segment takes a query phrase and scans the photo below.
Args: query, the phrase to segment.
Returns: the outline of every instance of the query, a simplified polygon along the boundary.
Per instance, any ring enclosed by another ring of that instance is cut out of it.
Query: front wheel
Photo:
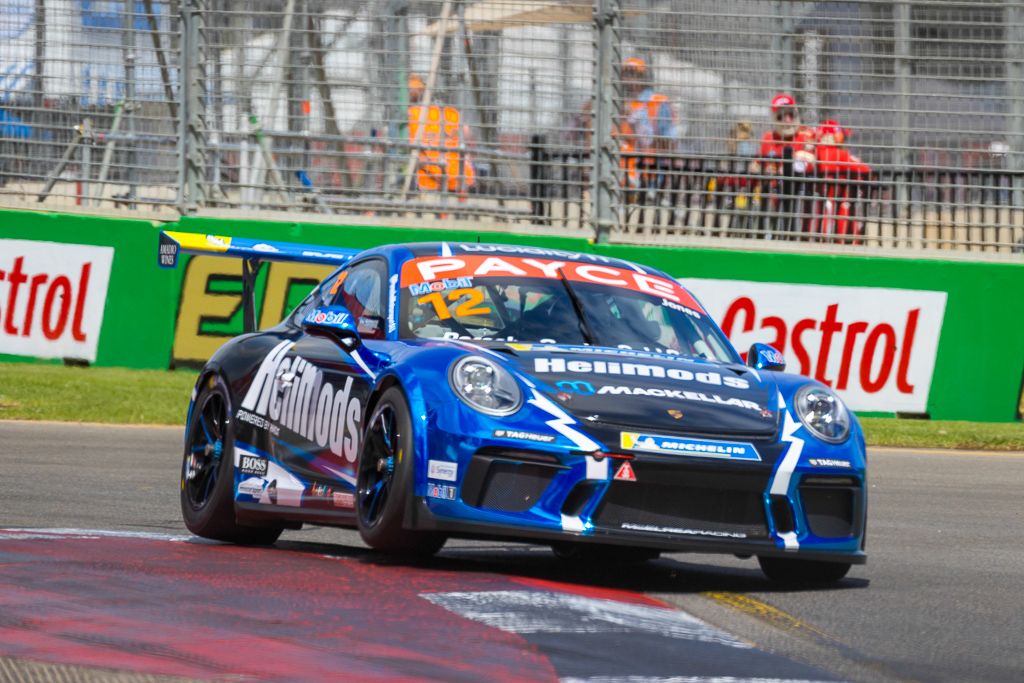
[[[239,525],[235,522],[233,491],[233,464],[234,432],[229,391],[222,378],[212,374],[205,382],[194,403],[188,427],[181,478],[180,497],[183,519],[187,528],[195,534],[206,538],[248,545],[268,545],[274,543],[283,531],[279,528],[248,527]]]
[[[777,582],[791,584],[813,584],[834,583],[845,577],[851,567],[851,563],[835,562],[829,562],[791,558],[767,557],[759,556],[758,561],[763,573],[770,579]]]
[[[402,528],[406,506],[413,494],[415,456],[411,415],[406,399],[400,388],[392,387],[384,392],[374,410],[367,426],[359,459],[357,479],[357,522],[361,537],[371,548],[388,554],[418,557],[433,555],[445,544],[445,537],[436,533],[415,531]]]

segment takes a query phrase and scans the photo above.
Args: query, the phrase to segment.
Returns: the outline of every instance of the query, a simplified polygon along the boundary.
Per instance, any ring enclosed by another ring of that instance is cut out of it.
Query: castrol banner
[[[925,413],[947,300],[946,292],[882,288],[809,285],[706,279],[680,279],[710,312],[743,355],[754,341],[770,344],[786,355],[787,371],[810,376],[835,389],[852,409],[861,411]]]
[[[0,353],[48,358],[68,358],[95,361],[114,251],[112,247],[90,246],[39,241],[0,239]]]

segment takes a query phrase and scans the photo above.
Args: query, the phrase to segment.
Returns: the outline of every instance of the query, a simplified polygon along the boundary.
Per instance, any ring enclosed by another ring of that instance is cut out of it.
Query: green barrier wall
[[[37,212],[0,211],[0,238],[107,246],[115,248],[96,361],[97,365],[136,368],[167,367],[168,345],[173,329],[180,275],[171,272],[159,273],[153,258],[159,227],[156,222]]]
[[[115,246],[115,256],[97,363],[130,367],[168,367],[172,362],[176,318],[185,269],[165,270],[156,267],[157,232],[162,228],[196,232],[362,248],[395,242],[438,241],[490,241],[592,252],[642,262],[662,269],[674,276],[842,286],[861,286],[946,291],[948,298],[928,405],[929,414],[936,419],[1007,421],[1017,419],[1024,367],[1024,265],[761,252],[595,245],[580,239],[459,231],[247,221],[185,217],[175,224],[161,225],[145,221],[24,212],[0,212],[0,237]],[[241,329],[240,313],[235,307],[219,322],[207,324],[203,331],[217,341]],[[222,281],[224,294],[237,298],[238,282]],[[262,273],[256,290],[259,301],[267,274]],[[288,306],[301,291],[288,296]],[[216,296],[212,283],[206,290]]]

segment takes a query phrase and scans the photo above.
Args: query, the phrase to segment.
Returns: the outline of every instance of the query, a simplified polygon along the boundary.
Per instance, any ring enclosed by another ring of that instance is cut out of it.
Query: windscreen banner
[[[93,362],[96,358],[114,252],[112,247],[92,246],[28,240],[0,239],[0,353],[45,358],[65,358]]]
[[[810,285],[690,278],[679,280],[693,292],[742,354],[755,342],[768,343],[786,355],[787,371],[812,377],[835,389],[853,410],[884,412],[926,413],[946,304],[947,292],[881,288]]]

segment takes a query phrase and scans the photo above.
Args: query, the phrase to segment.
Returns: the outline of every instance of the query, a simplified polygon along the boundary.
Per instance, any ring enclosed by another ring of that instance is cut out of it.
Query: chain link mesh
[[[334,0],[0,0],[0,148],[0,202],[49,208],[161,209],[197,212],[316,214],[340,221],[356,217],[476,226],[516,224],[525,229],[640,243],[690,243],[738,239],[846,244],[862,248],[941,249],[1018,253],[1024,251],[1024,9],[1019,2],[932,2],[716,0],[373,0],[362,2]]]
[[[177,51],[179,42],[177,10],[166,0],[146,0],[128,4],[111,2],[57,2],[49,0],[4,0],[0,5],[0,75],[3,85],[0,101],[0,200],[47,208],[134,208],[175,204],[178,155]]]

